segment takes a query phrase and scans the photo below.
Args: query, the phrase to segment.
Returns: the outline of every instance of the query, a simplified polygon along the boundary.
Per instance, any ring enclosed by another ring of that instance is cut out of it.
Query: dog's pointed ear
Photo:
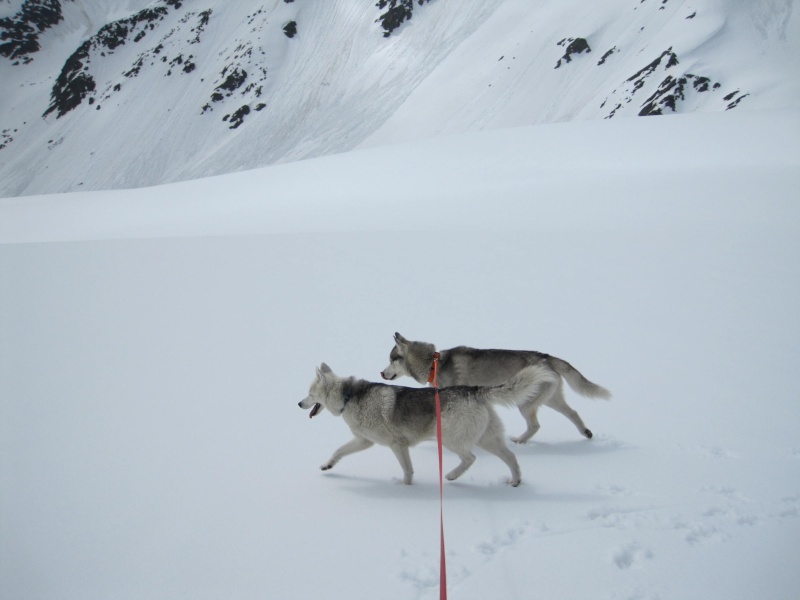
[[[333,372],[331,368],[324,362],[323,361],[317,371],[321,374],[333,374]]]
[[[408,343],[408,340],[401,335],[400,333],[396,332],[395,332],[394,337],[395,341],[399,344],[404,345]]]

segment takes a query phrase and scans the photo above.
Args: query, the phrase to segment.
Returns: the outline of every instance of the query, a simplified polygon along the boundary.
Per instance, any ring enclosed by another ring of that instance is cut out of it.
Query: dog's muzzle
[[[309,418],[312,418],[316,416],[320,411],[322,407],[323,406],[319,403],[315,403],[311,408],[310,415],[309,413]],[[303,401],[302,401],[297,404],[301,408],[305,409],[307,408],[303,406]]]
[[[391,377],[387,376],[383,371],[380,373],[382,378],[385,380],[391,380],[389,381],[396,379],[397,375],[392,375]]]

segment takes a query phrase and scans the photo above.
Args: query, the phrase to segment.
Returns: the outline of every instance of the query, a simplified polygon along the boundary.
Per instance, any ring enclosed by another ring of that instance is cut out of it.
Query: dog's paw
[[[586,428],[583,433],[583,434],[587,439],[591,439],[593,436],[593,434],[591,430],[587,428]]]
[[[512,479],[507,482],[511,487],[517,487],[520,485],[521,481],[521,479],[514,480]]]
[[[523,445],[527,444],[528,440],[529,439],[526,439],[521,436],[513,436],[509,439],[514,443],[519,445]]]
[[[332,463],[328,463],[321,466],[320,465],[320,470],[325,471],[332,469],[332,467],[335,465]]]

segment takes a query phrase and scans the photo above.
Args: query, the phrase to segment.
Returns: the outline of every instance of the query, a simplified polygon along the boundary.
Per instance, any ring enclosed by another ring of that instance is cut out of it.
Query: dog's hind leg
[[[537,417],[538,405],[531,403],[519,407],[520,414],[522,415],[525,420],[527,427],[525,432],[519,436],[512,436],[511,440],[518,444],[524,444],[541,428]]]
[[[519,465],[515,455],[507,446],[504,437],[503,425],[499,418],[494,411],[491,411],[487,427],[477,444],[481,448],[498,457],[508,466],[511,471],[511,479],[507,482],[514,487],[518,486],[521,481],[521,473]]]
[[[327,463],[324,464],[319,468],[324,471],[330,469],[340,461],[344,457],[351,454],[365,450],[374,445],[372,441],[356,436],[349,442],[343,445],[335,451]]]
[[[571,407],[566,402],[563,391],[563,385],[560,385],[558,391],[545,403],[549,406],[569,419],[583,436],[590,439],[593,437],[593,433],[586,426],[577,412]]]
[[[476,458],[472,452],[468,450],[448,448],[457,454],[461,459],[461,463],[454,469],[448,473],[445,476],[448,481],[453,481],[459,477],[475,462]]]
[[[406,485],[412,485],[413,469],[409,453],[409,449],[407,445],[394,445],[390,447],[400,463],[404,474],[403,483]]]
[[[521,483],[521,471],[518,462],[514,453],[509,450],[502,436],[498,437],[493,437],[485,436],[478,444],[479,447],[493,454],[501,459],[508,466],[511,471],[511,478],[508,482],[511,486],[516,487]]]
[[[556,394],[563,384],[559,381],[542,384],[540,391],[534,396],[519,406],[519,410],[526,422],[527,427],[525,432],[522,435],[510,438],[512,441],[519,444],[524,444],[528,442],[535,433],[539,430],[540,426],[537,415],[538,408],[544,403],[549,403],[551,397]]]

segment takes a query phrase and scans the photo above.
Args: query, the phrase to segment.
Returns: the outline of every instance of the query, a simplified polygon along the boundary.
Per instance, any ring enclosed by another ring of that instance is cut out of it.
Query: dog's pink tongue
[[[319,403],[315,403],[310,412],[309,418],[312,418],[318,414],[321,409],[321,404]]]

